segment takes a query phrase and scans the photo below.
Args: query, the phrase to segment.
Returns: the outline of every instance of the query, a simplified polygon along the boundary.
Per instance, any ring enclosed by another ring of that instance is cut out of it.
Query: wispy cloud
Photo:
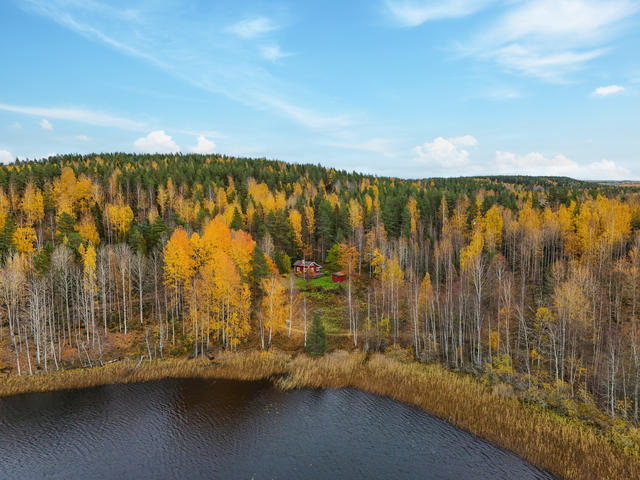
[[[245,19],[227,27],[226,31],[244,39],[249,39],[264,35],[274,31],[279,28],[272,20],[266,17],[258,17],[256,18]]]
[[[118,128],[132,130],[138,130],[144,127],[143,123],[134,121],[126,118],[110,115],[105,113],[75,108],[64,108],[33,106],[20,106],[16,105],[0,104],[0,110],[41,117],[45,117],[78,122],[92,125]]]
[[[53,128],[52,124],[46,119],[42,119],[39,124],[40,124],[41,128],[47,130],[52,130]]]
[[[624,87],[617,85],[610,85],[596,88],[592,93],[593,96],[602,97],[609,96],[621,93],[625,91]]]
[[[426,22],[430,21],[467,16],[477,12],[485,8],[496,0],[462,0],[440,1],[416,0],[386,0],[385,4],[386,10],[391,16],[394,23],[404,27],[413,27],[421,25]]]
[[[468,16],[494,6],[500,9],[494,21],[487,23],[468,39],[463,40],[458,48],[463,54],[494,62],[508,70],[556,82],[566,81],[567,75],[583,68],[585,64],[607,53],[610,48],[609,43],[627,26],[626,21],[640,10],[640,4],[633,0],[609,0],[605,2],[593,0],[523,0],[502,2],[487,0],[424,1],[418,0],[385,0],[385,9],[396,24],[406,27],[417,27],[427,22]]]
[[[592,0],[527,0],[508,6],[504,14],[497,19],[487,30],[477,36],[466,51],[478,57],[494,61],[507,69],[552,81],[564,81],[567,74],[577,71],[590,61],[608,52],[608,43],[624,29],[624,21],[639,11],[639,4],[630,0],[610,0],[604,3]]]
[[[231,25],[220,24],[219,18],[205,16],[187,19],[180,15],[175,4],[170,9],[158,6],[146,11],[141,6],[139,10],[124,12],[95,0],[86,5],[82,2],[63,0],[28,0],[29,9],[89,39],[101,42],[126,54],[144,60],[171,75],[207,92],[222,95],[256,109],[268,109],[277,114],[323,134],[332,135],[336,130],[334,119],[342,119],[338,126],[343,125],[346,115],[327,113],[304,102],[290,93],[300,91],[299,87],[270,74],[255,60],[266,58],[272,60],[287,55],[279,49],[259,50],[260,56],[256,55],[256,44],[236,41],[229,37],[244,39],[259,39],[277,30],[280,26],[273,20],[264,16],[251,17]],[[172,35],[166,36],[167,24],[171,27]]]
[[[268,46],[262,46],[260,50],[261,50],[262,56],[267,60],[273,62],[277,62],[279,59],[289,57],[293,55],[293,53],[283,52],[278,45],[272,45]]]
[[[255,92],[254,95],[256,100],[262,103],[266,106],[272,107],[277,110],[285,113],[299,123],[313,130],[321,130],[327,132],[339,132],[353,124],[352,118],[346,115],[328,115],[311,110],[286,101],[278,97]]]
[[[174,153],[180,151],[180,147],[173,141],[172,137],[166,134],[164,130],[151,131],[146,137],[141,137],[134,142],[134,146],[139,150],[146,153]]]

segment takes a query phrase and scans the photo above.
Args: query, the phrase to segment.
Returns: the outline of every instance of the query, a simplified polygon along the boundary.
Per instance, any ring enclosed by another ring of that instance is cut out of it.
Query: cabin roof
[[[297,260],[294,264],[294,266],[302,266],[304,267],[317,266],[321,268],[321,266],[315,262],[313,261]]]

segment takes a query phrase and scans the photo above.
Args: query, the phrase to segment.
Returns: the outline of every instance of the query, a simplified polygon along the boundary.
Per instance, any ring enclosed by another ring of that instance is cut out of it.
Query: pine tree
[[[306,346],[307,353],[313,356],[323,356],[327,348],[326,334],[325,329],[318,313],[314,311],[314,315]]]

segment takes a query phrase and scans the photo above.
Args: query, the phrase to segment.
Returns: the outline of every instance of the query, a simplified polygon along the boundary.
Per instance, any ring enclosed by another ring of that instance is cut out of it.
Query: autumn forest
[[[640,415],[640,196],[634,186],[606,185],[549,177],[493,177],[408,180],[370,176],[314,166],[220,156],[103,154],[87,156],[59,156],[39,161],[18,162],[0,167],[0,368],[8,375],[30,375],[81,366],[103,365],[118,358],[206,357],[222,351],[278,349],[304,351],[315,315],[324,324],[329,349],[355,349],[365,352],[403,352],[422,362],[438,362],[453,370],[469,373],[527,401],[564,409],[591,406],[610,416],[636,421]],[[324,275],[316,279],[295,277],[291,267],[296,260],[312,260],[322,265]],[[332,272],[343,271],[346,281],[334,284],[330,279]]]

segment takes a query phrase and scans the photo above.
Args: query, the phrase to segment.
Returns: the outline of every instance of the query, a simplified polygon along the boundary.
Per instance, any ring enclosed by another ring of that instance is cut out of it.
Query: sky
[[[640,179],[640,0],[457,0],[449,1],[389,0],[301,2],[290,1],[102,0],[2,0],[0,6],[0,162],[68,153],[125,152],[193,152],[269,158],[407,178],[496,174],[563,175],[584,179]]]

